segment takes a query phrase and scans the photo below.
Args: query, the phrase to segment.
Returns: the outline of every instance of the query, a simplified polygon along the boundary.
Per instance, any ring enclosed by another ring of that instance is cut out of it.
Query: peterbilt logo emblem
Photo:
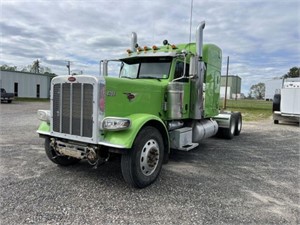
[[[71,82],[75,82],[76,80],[76,78],[72,76],[68,78],[68,81]]]
[[[132,101],[136,96],[136,94],[134,93],[122,93],[126,95],[129,101]]]

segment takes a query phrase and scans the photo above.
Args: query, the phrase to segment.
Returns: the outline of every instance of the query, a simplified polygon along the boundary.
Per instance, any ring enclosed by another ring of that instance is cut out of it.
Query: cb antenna
[[[191,43],[191,36],[192,26],[192,22],[193,8],[193,0],[191,0],[190,15],[190,26],[189,39],[189,43]],[[189,51],[190,49],[190,44],[189,46]]]
[[[193,9],[193,0],[191,0],[191,4],[190,17],[190,28],[189,39],[189,43],[191,43],[191,37],[192,23]]]

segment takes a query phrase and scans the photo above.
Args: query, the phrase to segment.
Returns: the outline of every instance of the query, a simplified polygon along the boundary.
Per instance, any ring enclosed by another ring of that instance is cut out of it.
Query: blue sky
[[[21,69],[37,59],[41,60],[41,65],[48,67],[57,74],[67,74],[66,61],[71,61],[71,70],[76,72],[81,71],[86,74],[99,75],[99,60],[123,57],[130,45],[131,32],[135,31],[138,35],[138,43],[143,46],[160,45],[165,38],[172,44],[189,42],[191,0],[63,0],[2,0],[0,20],[1,30],[1,51],[0,64],[14,65]],[[300,2],[296,0],[205,0],[193,0],[192,35],[192,42],[195,42],[195,29],[202,20],[206,20],[206,26],[204,32],[204,42],[217,44],[223,51],[223,65],[222,74],[226,74],[226,57],[230,57],[229,75],[239,75],[242,79],[242,92],[247,94],[251,85],[261,82],[265,82],[275,77],[279,77],[288,72],[291,67],[300,65]]]

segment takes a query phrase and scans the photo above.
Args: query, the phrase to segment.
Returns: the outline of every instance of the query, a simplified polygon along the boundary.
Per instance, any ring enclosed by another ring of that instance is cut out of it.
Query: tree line
[[[23,69],[18,69],[17,66],[9,66],[5,64],[0,67],[0,70],[3,71],[12,71],[27,72],[40,74],[44,74],[55,75],[55,73],[52,73],[51,69],[47,67],[42,66],[41,67],[40,62],[37,58],[31,65],[28,65],[22,68]]]

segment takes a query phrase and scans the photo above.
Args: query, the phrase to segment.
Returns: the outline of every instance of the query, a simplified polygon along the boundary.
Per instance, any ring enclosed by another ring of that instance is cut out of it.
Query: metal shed
[[[50,85],[51,79],[56,76],[52,74],[39,74],[23,72],[15,71],[0,71],[0,87],[5,89],[7,92],[14,93],[15,97],[32,98],[50,98]]]
[[[241,98],[241,79],[239,76],[235,75],[228,75],[227,92],[227,99],[230,99]],[[221,78],[221,82],[220,97],[223,98],[225,97],[226,81],[226,75],[222,75]]]

